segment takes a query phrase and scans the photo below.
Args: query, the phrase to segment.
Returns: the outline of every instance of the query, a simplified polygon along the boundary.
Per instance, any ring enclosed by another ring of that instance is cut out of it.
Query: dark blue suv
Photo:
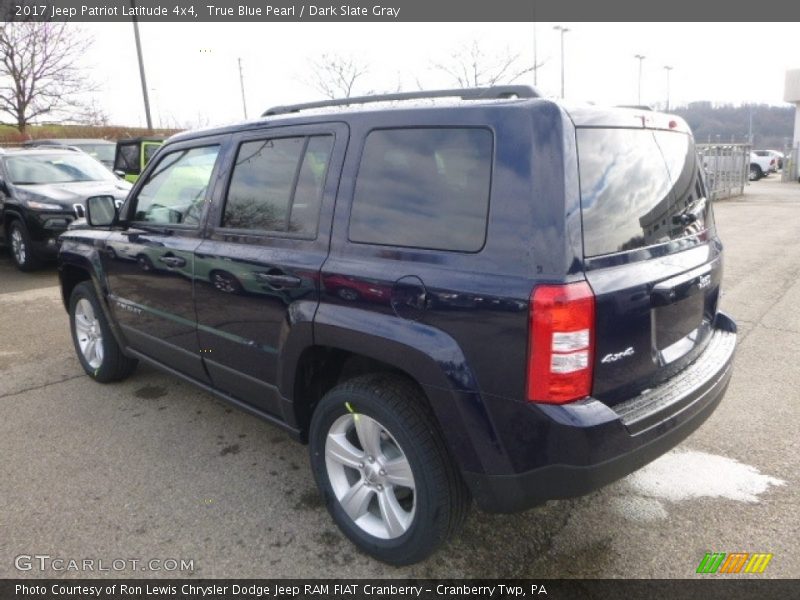
[[[361,98],[275,108],[256,121],[172,137],[148,166],[119,212],[110,196],[90,199],[87,212],[88,227],[61,236],[60,277],[78,359],[88,374],[101,383],[123,379],[141,361],[157,366],[291,432],[310,446],[311,466],[325,504],[339,527],[360,549],[388,563],[407,564],[426,557],[461,525],[472,499],[486,511],[521,511],[550,499],[582,495],[627,474],[675,446],[708,417],[722,399],[731,374],[736,335],[734,321],[718,311],[723,255],[690,131],[680,118],[639,109],[572,108],[540,97],[530,88],[516,86]]]

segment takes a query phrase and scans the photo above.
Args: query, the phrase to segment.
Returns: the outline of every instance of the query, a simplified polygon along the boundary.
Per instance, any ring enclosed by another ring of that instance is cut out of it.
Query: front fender
[[[125,340],[112,315],[108,301],[108,284],[102,265],[99,252],[103,245],[104,238],[94,236],[82,238],[66,234],[59,237],[60,247],[58,257],[58,268],[62,299],[66,310],[69,310],[69,298],[66,291],[65,279],[66,268],[71,267],[79,269],[87,273],[98,297],[107,322],[117,342],[121,348],[125,349],[126,345]]]

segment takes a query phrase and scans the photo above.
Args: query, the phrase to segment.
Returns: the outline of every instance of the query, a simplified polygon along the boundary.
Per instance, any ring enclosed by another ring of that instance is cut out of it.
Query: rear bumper
[[[720,312],[715,322],[715,330],[705,350],[697,360],[673,378],[655,388],[612,408],[593,398],[563,406],[531,406],[530,410],[537,411],[536,421],[543,415],[552,422],[539,430],[548,432],[545,441],[548,464],[524,472],[507,475],[493,475],[464,472],[464,476],[479,507],[489,512],[518,512],[548,500],[581,496],[627,475],[665,453],[686,438],[710,416],[723,398],[731,376],[736,342],[736,324],[728,317]],[[530,451],[541,452],[541,447]]]

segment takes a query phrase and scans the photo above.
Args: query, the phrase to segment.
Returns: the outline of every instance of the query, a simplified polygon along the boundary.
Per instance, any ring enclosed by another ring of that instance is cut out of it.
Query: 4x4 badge
[[[627,347],[624,351],[615,353],[610,353],[606,355],[601,359],[601,363],[610,363],[615,362],[623,358],[631,356],[635,353],[633,347]]]

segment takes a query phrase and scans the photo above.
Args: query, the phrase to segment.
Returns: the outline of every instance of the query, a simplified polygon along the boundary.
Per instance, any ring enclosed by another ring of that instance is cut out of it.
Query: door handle
[[[255,276],[258,281],[277,288],[278,287],[284,288],[299,287],[301,283],[301,278],[292,275],[282,274],[260,273],[256,273]]]
[[[163,263],[169,267],[172,268],[182,267],[186,265],[186,261],[184,258],[172,255],[165,255],[158,258],[159,262]]]

